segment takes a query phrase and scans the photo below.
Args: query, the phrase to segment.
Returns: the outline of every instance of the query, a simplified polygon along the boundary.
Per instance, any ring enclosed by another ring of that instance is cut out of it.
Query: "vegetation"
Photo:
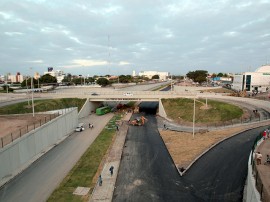
[[[201,83],[206,82],[207,78],[207,76],[208,72],[204,70],[197,70],[195,71],[189,71],[186,76],[191,79],[195,82],[197,82],[201,84]]]
[[[212,123],[223,122],[242,117],[243,110],[236,106],[226,103],[212,100],[208,100],[208,109],[205,105],[206,99],[196,99],[195,122],[198,123]],[[194,100],[192,99],[182,98],[180,99],[162,99],[162,102],[168,117],[176,121],[193,122],[193,116]]]
[[[56,77],[49,75],[51,74],[46,74],[42,76],[41,76],[39,80],[40,83],[43,84],[53,84],[57,83],[57,81]]]
[[[100,78],[96,81],[97,84],[103,86],[103,87],[109,85],[110,82],[109,81],[107,78],[102,78],[104,77]]]
[[[41,112],[59,109],[61,109],[73,107],[78,107],[78,111],[81,109],[84,104],[86,100],[87,99],[69,98],[64,98],[60,99],[53,99],[39,100],[35,100],[34,103],[35,108],[35,112]],[[28,106],[28,101],[20,103],[17,103],[13,105],[5,106],[0,108],[0,114],[19,114],[30,113],[32,112],[32,108],[31,104],[32,104],[31,100],[29,100],[29,104]]]
[[[103,130],[96,139],[87,150],[69,173],[65,178],[60,185],[52,194],[48,200],[49,202],[52,201],[88,201],[88,199],[84,197],[72,194],[78,186],[85,187],[90,187],[90,194],[95,186],[95,182],[93,179],[97,172],[100,164],[106,153],[110,145],[115,134],[115,130],[111,130],[112,126],[116,124],[114,123],[122,117],[120,115],[116,115],[109,121],[108,126],[103,129]]]
[[[159,79],[160,78],[159,75],[154,75],[153,74],[152,79]]]

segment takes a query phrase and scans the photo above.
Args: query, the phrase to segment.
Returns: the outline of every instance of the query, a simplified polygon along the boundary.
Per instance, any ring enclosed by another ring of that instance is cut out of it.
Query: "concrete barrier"
[[[252,173],[251,158],[254,158],[250,156],[252,155],[251,153],[249,157],[248,168],[248,172],[246,186],[246,190],[245,195],[244,197],[246,202],[261,202],[260,198],[261,198],[260,194],[257,190],[256,188],[255,181],[254,177]]]
[[[66,113],[54,119],[49,122],[17,139],[13,142],[5,147],[0,149],[0,160],[1,164],[0,169],[0,187],[25,169],[46,152],[65,139],[69,134],[73,132],[78,123],[78,112],[76,107]]]

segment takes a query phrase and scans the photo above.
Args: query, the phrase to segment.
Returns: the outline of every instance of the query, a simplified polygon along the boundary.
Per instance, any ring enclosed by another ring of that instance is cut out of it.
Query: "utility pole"
[[[194,104],[193,117],[193,138],[194,140],[195,132],[195,107],[196,109],[195,104],[195,100],[196,100],[194,95]]]
[[[34,91],[33,86],[33,76],[29,77],[31,78],[31,83],[32,97],[32,108],[33,118],[35,116],[34,107],[34,96],[33,95]],[[32,67],[30,67],[30,74],[31,76],[32,68]]]

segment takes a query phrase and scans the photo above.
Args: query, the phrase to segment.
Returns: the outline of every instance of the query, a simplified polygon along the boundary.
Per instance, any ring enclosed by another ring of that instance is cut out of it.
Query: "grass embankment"
[[[205,104],[206,100],[204,99],[196,99],[195,120],[196,123],[214,123],[223,122],[231,120],[240,118],[243,114],[243,110],[237,106],[222,102],[211,100],[207,100],[207,108]],[[194,99],[181,98],[179,99],[162,99],[162,102],[168,117],[173,120],[177,122],[193,122]]]
[[[86,100],[87,99],[71,98],[63,98],[61,99],[53,99],[39,100],[35,100],[34,103],[35,112],[41,112],[53,110],[68,108],[73,107],[78,107],[78,111],[81,109],[84,104]],[[14,105],[5,106],[0,108],[0,114],[18,114],[31,113],[32,111],[32,103],[30,99],[28,106],[28,101],[14,104]]]
[[[106,127],[102,131],[96,139],[87,150],[73,168],[69,173],[64,179],[60,185],[52,194],[48,200],[49,202],[62,201],[64,202],[69,201],[88,201],[90,196],[83,196],[73,195],[73,193],[78,186],[85,187],[90,187],[90,194],[95,186],[95,180],[93,180],[104,157],[108,149],[112,142],[113,138],[115,134],[115,122],[121,119],[121,115],[116,115],[111,119]]]

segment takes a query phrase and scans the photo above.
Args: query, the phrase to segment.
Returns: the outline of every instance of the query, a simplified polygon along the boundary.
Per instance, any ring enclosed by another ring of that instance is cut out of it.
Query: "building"
[[[151,71],[141,71],[139,72],[139,76],[149,77],[147,78],[151,79],[153,79],[151,78],[155,75],[158,75],[159,76],[159,80],[163,80],[163,81],[167,80],[169,76],[169,72],[165,72]]]
[[[23,76],[19,73],[21,72],[17,72],[17,74],[16,75],[12,75],[8,74],[8,82],[15,83],[22,83],[23,81]]]
[[[43,75],[47,74],[52,75],[50,76],[56,77],[57,81],[57,83],[61,83],[65,76],[64,72],[60,70],[58,70],[54,71],[53,68],[54,67],[48,67],[48,71],[43,73],[45,74]]]
[[[234,75],[233,84],[232,82],[231,88],[235,90],[240,91],[246,90],[248,92],[266,92],[270,87],[270,65],[265,65],[263,66],[262,66],[253,72],[246,72],[242,74],[240,74]]]

